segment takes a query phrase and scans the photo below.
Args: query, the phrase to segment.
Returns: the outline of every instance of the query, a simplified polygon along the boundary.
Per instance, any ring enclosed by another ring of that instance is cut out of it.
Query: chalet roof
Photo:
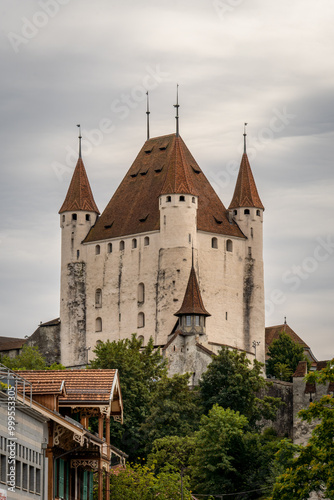
[[[281,324],[283,325],[278,325],[265,328],[265,335],[266,349],[271,345],[273,341],[278,339],[281,332],[285,333],[296,343],[300,345],[305,349],[309,349],[309,347],[291,328],[288,324]]]
[[[207,312],[204,306],[200,291],[200,289],[194,268],[192,265],[185,294],[181,308],[175,313],[175,316],[188,315],[197,315],[210,316],[210,313]]]
[[[22,338],[7,337],[1,336],[0,339],[0,351],[6,351],[23,348],[21,347],[26,343],[26,339]]]
[[[159,230],[160,226],[159,195],[168,194],[191,194],[198,197],[197,230],[245,238],[235,221],[229,222],[228,212],[207,179],[180,136],[173,134],[147,140],[99,219],[86,237],[85,242],[90,242]]]
[[[109,404],[113,394],[115,376],[117,370],[104,370],[98,369],[86,370],[75,369],[73,370],[51,370],[19,371],[20,376],[32,383],[32,394],[59,394],[59,403],[63,405],[67,403],[84,403]],[[61,394],[60,389],[63,383],[66,387],[66,393]],[[51,392],[53,388],[55,392]]]
[[[87,211],[94,212],[98,214],[100,213],[95,202],[84,165],[82,160],[79,156],[72,178],[65,200],[59,212],[60,213],[68,211]]]
[[[242,157],[235,189],[233,197],[231,203],[229,207],[231,209],[241,207],[253,207],[257,208],[264,209],[264,207],[260,199],[256,186],[249,162],[248,157],[245,152]]]

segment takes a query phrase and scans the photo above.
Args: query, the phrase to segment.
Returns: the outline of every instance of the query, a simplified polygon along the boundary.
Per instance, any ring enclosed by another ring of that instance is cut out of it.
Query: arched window
[[[100,245],[96,245],[95,248],[95,253],[96,255],[100,255]]]
[[[250,210],[249,209],[245,209],[244,212],[245,215],[249,215],[250,214]]]
[[[145,237],[144,240],[144,246],[148,246],[150,242],[150,241],[149,237]]]
[[[102,330],[102,321],[101,317],[97,317],[99,318],[96,318],[95,325],[95,331],[97,332],[101,332]]]
[[[137,294],[139,303],[143,303],[145,300],[145,285],[143,283],[139,283],[138,286]]]
[[[218,241],[216,237],[213,237],[212,240],[211,244],[212,248],[217,249],[218,247]]]
[[[74,213],[72,215],[72,220],[77,220],[77,215],[78,214]]]
[[[195,203],[195,197],[192,197],[192,203]]]
[[[136,249],[137,247],[137,239],[133,239],[132,242],[132,249]]]
[[[95,307],[97,308],[102,307],[102,290],[99,288],[97,288],[95,294]]]
[[[145,336],[142,335],[138,336],[138,340],[141,341],[141,346],[144,346],[144,337]]]
[[[137,327],[140,328],[144,327],[145,325],[145,316],[143,312],[140,312],[138,315],[137,323]]]
[[[121,240],[119,245],[119,249],[120,251],[124,250],[125,246],[125,244],[123,240]]]
[[[181,195],[180,197],[179,195],[179,200],[180,202],[184,202],[185,200],[185,196]]]
[[[233,250],[233,244],[232,239],[231,241],[230,239],[226,241],[226,249],[228,252],[232,252]]]
[[[167,196],[166,198],[166,202],[171,202],[171,196]]]
[[[108,248],[108,253],[112,253],[112,243],[108,243],[107,250]]]
[[[259,216],[260,216],[260,210],[256,210],[256,215]]]

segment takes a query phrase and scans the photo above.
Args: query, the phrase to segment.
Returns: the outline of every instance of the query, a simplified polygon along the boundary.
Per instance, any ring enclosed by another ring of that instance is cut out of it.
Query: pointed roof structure
[[[59,212],[60,214],[67,211],[85,211],[94,212],[98,214],[100,213],[94,199],[84,165],[81,156],[79,156],[71,181],[65,200]]]
[[[230,222],[228,212],[195,160],[182,139],[175,134],[171,134],[147,140],[99,219],[87,235],[85,242],[89,242],[160,230],[159,196],[167,194],[190,194],[198,197],[197,224],[197,230],[245,238],[235,221]]]
[[[250,207],[259,208],[264,210],[264,207],[259,196],[251,169],[247,154],[248,153],[244,152],[242,157],[235,189],[233,197],[229,207],[229,209],[232,209],[240,207]]]
[[[205,309],[201,295],[199,286],[194,267],[192,265],[185,294],[181,308],[174,314],[175,316],[188,315],[193,315],[212,316]]]

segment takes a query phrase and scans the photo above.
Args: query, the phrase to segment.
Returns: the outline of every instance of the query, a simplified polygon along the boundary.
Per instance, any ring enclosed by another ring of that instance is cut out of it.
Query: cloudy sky
[[[84,161],[99,210],[103,209],[146,139],[145,91],[150,89],[151,137],[174,132],[174,110],[176,82],[180,85],[180,133],[226,206],[230,204],[242,151],[243,122],[248,122],[248,152],[260,195],[265,206],[264,240],[267,326],[287,322],[311,347],[318,360],[334,357],[334,279],[334,195],[333,143],[334,139],[334,29],[334,3],[330,0],[168,0],[36,0],[2,0],[0,8],[1,22],[1,146],[0,150],[1,170],[1,294],[0,299],[1,335],[22,337],[32,333],[40,323],[59,316],[60,233],[58,212],[66,193],[77,155],[77,123],[81,123],[84,138],[83,149]]]

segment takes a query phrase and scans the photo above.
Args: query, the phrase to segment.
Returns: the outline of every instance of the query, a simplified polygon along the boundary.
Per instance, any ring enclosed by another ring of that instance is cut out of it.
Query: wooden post
[[[104,500],[103,495],[103,473],[102,464],[102,460],[100,457],[99,461],[98,478],[98,500]]]
[[[53,449],[52,451],[53,443],[53,423],[51,420],[48,424],[48,434],[49,432],[48,441],[48,446],[46,450],[46,456],[48,459],[48,469],[47,473],[48,481],[48,499],[53,499],[54,497],[54,470]],[[43,487],[44,489],[44,484]]]
[[[103,428],[104,420],[102,415],[100,415],[99,418],[98,424],[99,438],[102,439],[103,439]]]
[[[107,452],[108,459],[110,462],[110,418],[106,418],[106,425],[105,432],[106,436]]]

